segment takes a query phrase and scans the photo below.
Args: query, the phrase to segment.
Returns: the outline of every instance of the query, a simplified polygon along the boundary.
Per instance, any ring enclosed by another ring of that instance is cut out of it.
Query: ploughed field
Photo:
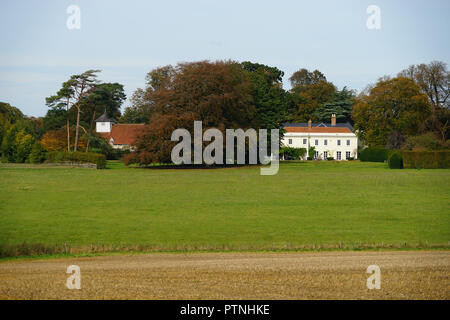
[[[205,253],[171,254],[163,253],[56,259],[5,261],[0,264],[0,299],[450,299],[450,251],[372,251],[358,251],[278,253]],[[81,290],[66,288],[66,282],[69,276],[66,272],[68,265],[76,265],[80,267]],[[380,289],[367,289],[367,280],[371,275],[366,273],[368,265],[377,265],[380,269]]]
[[[450,170],[441,169],[427,170],[406,169],[392,170],[382,163],[344,162],[282,162],[278,175],[261,177],[259,167],[250,167],[211,169],[161,169],[127,168],[117,162],[110,162],[105,170],[40,166],[0,166],[0,246],[1,256],[120,251],[231,251],[321,249],[350,249],[378,247],[448,248],[450,237]]]

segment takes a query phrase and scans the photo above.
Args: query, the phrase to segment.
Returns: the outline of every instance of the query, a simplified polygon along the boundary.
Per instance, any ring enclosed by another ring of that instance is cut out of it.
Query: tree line
[[[263,128],[268,129],[281,128],[284,122],[330,122],[331,114],[336,114],[337,122],[350,122],[358,135],[368,146],[395,149],[449,149],[448,130],[450,115],[448,98],[450,77],[445,63],[436,61],[426,64],[414,65],[398,73],[396,77],[383,77],[357,94],[346,87],[340,90],[318,70],[299,69],[289,78],[291,89],[287,90],[282,87],[283,72],[276,67],[250,62],[229,61],[203,61],[163,66],[150,71],[146,76],[145,87],[136,89],[130,99],[130,104],[121,115],[120,109],[126,98],[122,84],[116,83],[104,83],[98,80],[99,70],[89,70],[81,74],[71,76],[56,93],[46,98],[47,114],[41,118],[30,118],[25,116],[16,108],[6,103],[0,103],[0,150],[2,162],[16,162],[35,161],[42,152],[63,150],[105,153],[110,156],[113,152],[106,141],[95,134],[95,119],[105,112],[120,123],[148,123],[147,128],[137,142],[137,150],[126,156],[125,162],[142,164],[170,162],[170,152],[175,143],[169,140],[175,128],[185,128],[192,131],[194,120],[202,120],[204,129],[215,127],[222,131],[226,128]]]

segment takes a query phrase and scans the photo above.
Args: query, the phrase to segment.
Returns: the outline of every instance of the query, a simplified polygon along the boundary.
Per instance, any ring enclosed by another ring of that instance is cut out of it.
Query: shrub
[[[388,160],[388,162],[389,168],[394,169],[402,169],[403,167],[403,163],[402,156],[400,152],[392,152],[389,157]]]
[[[283,154],[285,159],[288,160],[300,160],[306,153],[306,149],[304,148],[298,148],[286,147],[282,147],[280,150],[280,154]]]
[[[403,162],[404,168],[450,168],[450,151],[404,151],[402,154],[403,158]]]
[[[354,157],[348,157],[347,160],[350,161],[354,160]]]
[[[403,150],[422,151],[429,150],[427,151],[432,151],[446,149],[446,145],[439,140],[433,133],[427,133],[422,135],[416,136],[408,136],[402,147]]]
[[[94,153],[76,152],[70,152],[66,151],[62,152],[57,152],[53,151],[46,154],[46,158],[47,162],[54,163],[70,162],[81,163],[89,163],[96,164],[98,169],[104,169],[106,166],[106,159],[105,155],[101,154]]]
[[[29,156],[29,162],[32,163],[42,163],[45,159],[45,153],[39,141],[36,141],[33,146],[31,152]]]
[[[310,146],[308,149],[308,156],[312,159],[308,159],[308,160],[312,160],[314,158],[315,152],[316,151],[315,146]]]
[[[313,160],[313,157],[307,157],[307,160]]]
[[[385,149],[377,148],[366,148],[360,152],[360,161],[367,162],[383,162],[387,160],[389,151]]]
[[[334,157],[327,157],[327,160],[330,161],[334,160]]]

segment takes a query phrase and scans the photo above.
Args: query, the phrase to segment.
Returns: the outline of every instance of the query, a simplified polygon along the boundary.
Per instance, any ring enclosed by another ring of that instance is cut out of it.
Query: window
[[[337,145],[340,146],[341,144],[341,140],[337,140]]]
[[[292,144],[292,139],[289,139],[288,142],[288,144]]]
[[[320,152],[316,151],[315,150],[314,159],[318,159],[319,155],[319,153]]]
[[[107,124],[105,122],[101,122],[101,126],[105,126]]]
[[[325,139],[324,141],[324,145],[327,145],[327,140]]]
[[[315,141],[315,145],[318,145],[318,140],[316,139]]]
[[[337,157],[336,158],[337,160],[341,160],[341,153],[339,150],[337,153]]]
[[[351,145],[350,144],[350,140],[347,140],[347,146]]]
[[[351,152],[347,151],[346,154],[346,159],[349,159],[351,155]]]
[[[328,157],[328,152],[326,151],[324,151],[324,156],[323,157],[325,161]]]
[[[303,144],[306,145],[307,143],[307,139],[303,139]]]

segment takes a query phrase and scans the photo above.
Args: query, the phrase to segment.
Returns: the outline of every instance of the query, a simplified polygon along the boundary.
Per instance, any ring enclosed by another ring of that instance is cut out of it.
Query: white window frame
[[[327,160],[328,156],[328,152],[326,151],[324,151],[323,156],[324,160]]]
[[[339,160],[343,159],[341,157],[341,151],[337,151],[336,159]]]
[[[318,146],[319,144],[319,140],[317,139],[315,139],[315,145]]]
[[[347,146],[350,146],[351,142],[348,138],[347,141]]]
[[[337,141],[337,145],[340,146],[341,145],[341,141],[339,138]]]
[[[351,152],[350,151],[346,151],[346,160],[348,160],[351,156]]]
[[[288,139],[288,144],[291,145],[292,145],[292,139]]]

